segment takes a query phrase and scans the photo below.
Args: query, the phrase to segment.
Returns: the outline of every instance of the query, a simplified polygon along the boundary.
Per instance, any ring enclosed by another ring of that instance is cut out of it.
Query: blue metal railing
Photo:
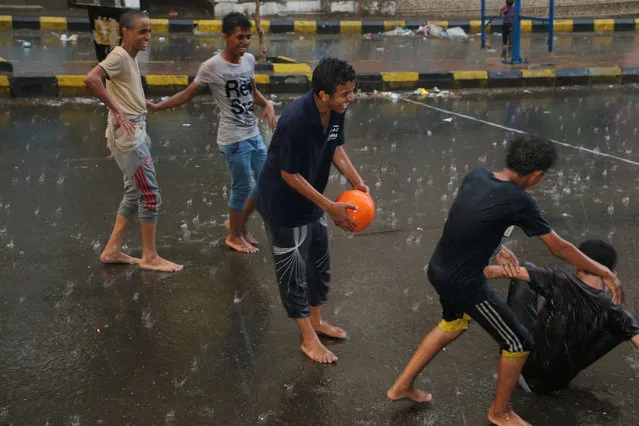
[[[549,18],[544,18],[521,15],[522,0],[515,0],[514,5],[515,9],[512,18],[512,24],[511,43],[512,47],[510,59],[503,62],[510,64],[520,64],[524,62],[521,57],[521,20],[527,20],[545,23],[548,31],[548,51],[552,53],[554,46],[554,10],[555,4],[554,0],[549,0]],[[505,16],[500,16],[486,15],[486,0],[481,0],[481,47],[486,48],[486,26],[494,20],[498,19],[503,20]]]

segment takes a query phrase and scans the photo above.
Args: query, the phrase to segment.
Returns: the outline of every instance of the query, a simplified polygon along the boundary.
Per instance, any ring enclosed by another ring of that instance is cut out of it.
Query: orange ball
[[[372,222],[375,216],[375,203],[370,195],[358,190],[348,190],[341,194],[336,201],[349,203],[357,206],[357,210],[348,210],[348,214],[358,225],[354,228],[354,232],[358,232],[367,228]]]

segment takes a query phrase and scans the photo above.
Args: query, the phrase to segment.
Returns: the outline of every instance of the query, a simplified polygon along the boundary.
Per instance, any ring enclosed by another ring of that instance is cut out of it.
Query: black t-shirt
[[[541,310],[532,334],[535,344],[522,372],[529,385],[535,392],[543,393],[563,388],[579,373],[621,343],[639,334],[639,326],[631,314],[620,305],[614,305],[611,298],[605,291],[592,288],[571,274],[555,268],[527,268],[530,276],[531,288],[545,298],[545,303]]]
[[[551,232],[551,226],[542,218],[536,203],[530,195],[514,183],[497,179],[491,170],[483,168],[473,170],[465,178],[452,205],[441,237],[429,263],[428,277],[442,298],[461,306],[478,303],[487,297],[489,292],[483,270],[488,264],[490,258],[500,243],[505,230],[512,225],[520,227],[530,237],[543,235]]]
[[[327,184],[334,153],[336,148],[344,143],[344,115],[332,111],[326,133],[322,127],[320,115],[311,91],[291,103],[285,110],[279,120],[269,148],[266,161],[260,174],[258,184],[257,207],[261,215],[270,222],[278,226],[293,227],[304,225],[320,218],[324,212],[318,206],[303,196],[285,182],[281,176],[282,170],[290,174],[301,174],[318,192],[323,193]]]

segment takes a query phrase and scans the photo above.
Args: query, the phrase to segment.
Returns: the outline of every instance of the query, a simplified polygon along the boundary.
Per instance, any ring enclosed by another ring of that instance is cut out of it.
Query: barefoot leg
[[[252,245],[242,237],[236,238],[229,236],[225,240],[225,244],[232,249],[244,253],[255,253],[260,250]]]
[[[432,395],[420,390],[416,390],[412,387],[417,376],[423,369],[445,346],[453,341],[466,330],[446,331],[439,327],[434,327],[424,339],[402,373],[396,380],[387,392],[387,397],[392,400],[396,400],[408,398],[416,402],[425,402],[432,399]]]
[[[176,272],[183,269],[183,265],[180,265],[167,260],[160,257],[156,249],[156,224],[151,222],[140,221],[142,232],[142,258],[139,266],[141,269],[165,272]]]
[[[525,425],[526,423],[515,413],[510,409],[510,398],[520,376],[523,367],[528,356],[527,353],[522,353],[522,355],[514,359],[509,359],[504,355],[500,358],[498,372],[498,379],[496,392],[494,400],[489,411],[489,420],[498,425]]]
[[[344,339],[348,337],[348,336],[345,330],[339,327],[333,326],[324,320],[322,315],[320,306],[311,306],[310,313],[310,317],[311,323],[316,334],[322,334],[331,337],[340,339]]]
[[[104,263],[115,263],[136,264],[140,262],[140,259],[135,258],[121,252],[122,243],[127,229],[131,222],[125,217],[118,214],[110,238],[100,256],[100,260]]]
[[[321,343],[311,324],[310,318],[306,318],[297,318],[296,321],[302,334],[303,343],[300,349],[311,359],[316,362],[326,364],[331,364],[339,359]]]
[[[503,413],[497,413],[493,405],[492,404],[488,412],[488,420],[493,424],[499,426],[530,426],[530,424],[524,420],[516,413],[511,409],[509,408],[507,412]]]
[[[229,208],[230,215],[229,224],[229,233],[226,239],[226,244],[231,248],[240,252],[247,253],[257,253],[259,250],[243,238],[243,212]]]
[[[247,222],[250,216],[256,207],[256,201],[253,196],[249,196],[245,204],[243,215],[241,231],[243,237],[249,244],[253,245],[260,244],[257,240],[247,233]]]

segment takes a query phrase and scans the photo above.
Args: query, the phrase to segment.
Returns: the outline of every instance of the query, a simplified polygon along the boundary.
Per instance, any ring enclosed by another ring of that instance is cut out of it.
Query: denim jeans
[[[228,205],[230,209],[238,211],[243,211],[246,200],[251,195],[255,198],[257,187],[252,181],[252,177],[256,183],[266,159],[267,149],[260,135],[252,138],[242,141],[232,143],[227,145],[219,146],[219,150],[224,156],[231,178],[231,190]]]

